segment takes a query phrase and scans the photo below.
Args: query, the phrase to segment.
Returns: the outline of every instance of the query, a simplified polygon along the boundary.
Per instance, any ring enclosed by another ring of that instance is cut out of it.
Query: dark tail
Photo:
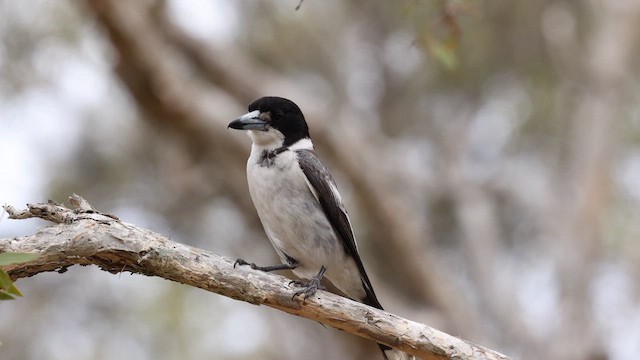
[[[391,348],[383,344],[378,344],[378,346],[380,349],[384,359],[387,360],[389,360],[388,355],[387,357],[386,351],[390,351],[391,349]]]
[[[392,348],[386,345],[378,343],[378,347],[379,347],[385,360],[393,360],[416,359],[415,357],[401,351]],[[373,290],[369,280],[365,273],[364,278],[362,282],[366,293],[366,297],[360,301],[365,304],[381,310],[384,310],[377,298]]]
[[[366,297],[360,301],[365,304],[381,310],[384,310],[377,298],[374,292],[370,282],[365,272],[364,280],[363,278],[362,283],[366,293]],[[385,360],[389,359],[386,352],[392,350],[392,348],[386,345],[378,343],[378,347],[379,347]]]

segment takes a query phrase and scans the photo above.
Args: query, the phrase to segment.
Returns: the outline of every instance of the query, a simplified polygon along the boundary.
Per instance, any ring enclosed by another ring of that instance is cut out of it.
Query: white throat
[[[263,151],[264,150],[274,150],[283,146],[284,140],[284,135],[279,131],[272,128],[267,131],[250,130],[247,132],[253,143],[252,149]],[[308,150],[313,150],[314,148],[313,144],[310,138],[303,138],[287,147],[292,151],[305,149]]]
[[[259,147],[263,149],[275,149],[281,147],[284,141],[284,135],[280,131],[270,128],[268,131],[250,130],[247,133],[251,139],[254,145]]]

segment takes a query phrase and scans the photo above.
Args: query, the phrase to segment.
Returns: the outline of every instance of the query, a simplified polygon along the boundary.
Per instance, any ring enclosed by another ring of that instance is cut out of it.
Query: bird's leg
[[[302,295],[303,301],[310,296],[312,296],[318,289],[323,290],[326,288],[321,284],[321,280],[326,272],[326,268],[323,264],[320,269],[317,275],[310,279],[306,280],[294,280],[289,283],[292,284],[303,287],[303,288],[297,291],[292,297],[292,299],[298,296]]]
[[[274,265],[266,266],[259,266],[254,263],[249,263],[242,259],[237,259],[234,264],[234,269],[238,265],[249,265],[252,269],[267,272],[275,271],[280,270],[292,270],[298,267],[299,265],[297,262],[293,263],[286,263]]]

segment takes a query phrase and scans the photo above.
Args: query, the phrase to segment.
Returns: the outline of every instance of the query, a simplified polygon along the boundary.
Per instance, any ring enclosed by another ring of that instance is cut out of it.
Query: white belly
[[[257,161],[260,155],[252,153],[247,164],[247,171],[250,194],[266,233],[282,261],[286,262],[288,257],[295,259],[300,264],[293,272],[301,278],[310,278],[316,275],[323,264],[327,269],[325,276],[350,297],[362,298],[364,294],[358,270],[353,259],[346,255],[343,245],[337,238],[319,203],[310,190],[305,180],[305,176],[295,160],[295,152],[286,151],[278,155],[272,166],[261,166]]]

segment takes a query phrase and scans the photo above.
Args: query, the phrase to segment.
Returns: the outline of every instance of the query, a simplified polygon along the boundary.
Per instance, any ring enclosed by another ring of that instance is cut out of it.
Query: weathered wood
[[[41,257],[29,262],[10,266],[6,269],[13,279],[29,277],[42,272],[53,271],[62,272],[72,265],[96,265],[107,272],[116,273],[124,271],[158,277],[197,287],[235,299],[258,305],[266,305],[296,315],[378,342],[383,343],[424,359],[510,359],[504,355],[426,326],[362,304],[328,292],[320,291],[303,302],[291,297],[297,289],[284,277],[253,270],[248,267],[233,267],[233,260],[196,248],[175,242],[157,233],[123,222],[112,216],[97,212],[81,198],[75,196],[71,202],[78,208],[74,210],[53,203],[28,205],[28,209],[19,211],[10,206],[4,206],[11,219],[23,219],[36,216],[58,224],[38,230],[35,234],[18,238],[0,239],[0,252],[20,252],[39,253]]]

